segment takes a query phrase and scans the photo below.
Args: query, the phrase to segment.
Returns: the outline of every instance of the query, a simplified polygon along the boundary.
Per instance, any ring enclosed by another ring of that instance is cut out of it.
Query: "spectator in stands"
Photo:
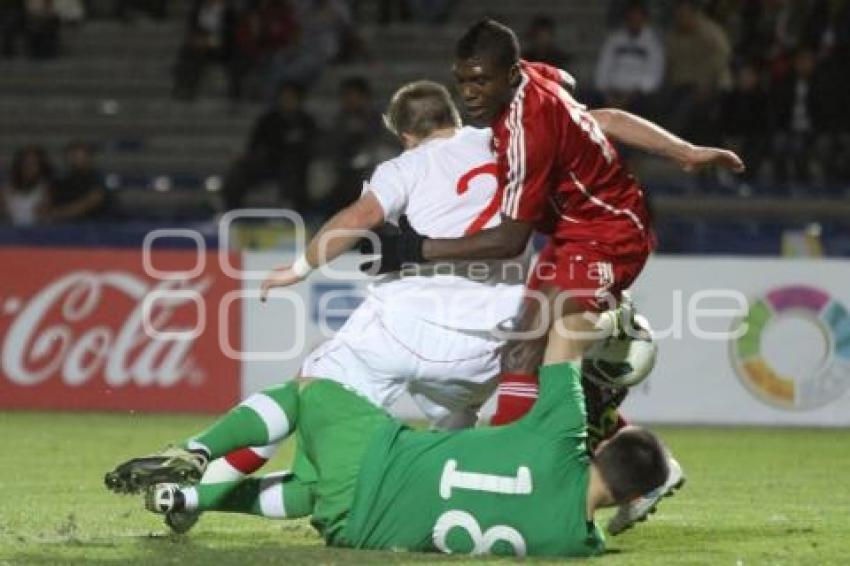
[[[409,5],[406,1],[394,0],[379,0],[378,11],[378,22],[382,27],[397,21],[402,22],[409,22],[411,18]]]
[[[28,55],[35,59],[50,59],[55,58],[59,55],[61,22],[52,0],[26,0],[25,35]]]
[[[721,123],[724,138],[723,145],[736,151],[743,159],[748,169],[740,176],[744,182],[751,183],[756,180],[769,147],[769,99],[762,83],[758,67],[752,62],[745,62],[737,71],[733,89],[725,95],[722,106]]]
[[[675,9],[674,24],[667,37],[667,90],[664,105],[668,112],[667,121],[670,128],[677,133],[697,142],[704,143],[714,141],[714,124],[717,117],[721,95],[731,84],[731,60],[732,52],[730,42],[723,29],[705,15],[698,0],[679,0]]]
[[[444,23],[448,18],[456,0],[406,0],[413,19],[421,23],[433,25]],[[404,3],[403,1],[398,3]]]
[[[683,86],[704,93],[715,93],[728,86],[731,81],[730,68],[731,48],[729,40],[723,29],[704,14],[697,0],[679,0],[675,13],[675,23],[667,38],[668,68],[668,83],[675,87]]]
[[[747,2],[736,8],[741,12],[739,29],[737,37],[736,51],[744,57],[749,58],[758,57],[771,64],[782,64],[784,56],[796,47],[809,40],[809,27],[812,15],[812,7],[815,2],[794,0],[762,0]]]
[[[0,194],[0,213],[10,221],[12,225],[24,227],[34,225],[43,220],[49,205],[49,198],[52,182],[52,169],[45,151],[42,147],[32,145],[23,147],[16,152],[13,158],[9,181]]]
[[[822,3],[829,5],[821,7],[825,14],[818,33],[813,35],[815,43],[819,48],[820,61],[818,65],[818,73],[824,77],[825,86],[831,93],[828,98],[830,103],[826,111],[831,117],[824,129],[826,150],[823,164],[825,178],[838,190],[850,186],[850,113],[845,110],[847,95],[850,90],[850,75],[847,71],[847,63],[850,59],[850,1]]]
[[[264,181],[272,179],[277,181],[281,200],[288,201],[292,208],[302,214],[309,212],[311,207],[307,180],[308,172],[314,156],[314,141],[316,134],[315,119],[303,108],[303,92],[298,85],[287,83],[280,87],[276,105],[256,120],[245,152],[232,166],[226,175],[223,190],[227,210],[240,208],[248,191]]]
[[[224,65],[229,69],[232,53],[232,42],[236,20],[236,14],[229,0],[197,0],[189,14],[184,42],[179,52],[177,62],[174,69],[174,82],[173,93],[176,98],[192,100],[196,97],[199,85],[208,66],[216,63]]]
[[[353,21],[347,4],[341,0],[298,0],[294,3],[300,30],[297,41],[291,48],[280,51],[276,54],[272,63],[271,83],[273,87],[282,82],[293,82],[307,87],[318,79],[325,67],[341,58],[343,46],[353,32]]]
[[[774,149],[774,170],[780,183],[812,182],[812,164],[819,151],[820,134],[831,129],[832,125],[840,120],[847,109],[835,104],[834,96],[842,96],[830,88],[829,78],[817,65],[815,54],[811,48],[805,47],[798,49],[793,58],[793,71],[783,80],[772,86],[771,94],[771,114],[776,133]]]
[[[51,222],[72,222],[97,220],[103,218],[107,209],[108,194],[103,184],[101,173],[95,168],[93,147],[89,144],[79,141],[73,141],[65,148],[65,174],[51,186],[49,207],[44,218]]]
[[[527,33],[527,39],[523,46],[523,57],[528,60],[546,63],[566,70],[571,59],[569,55],[557,45],[557,31],[554,19],[545,15],[536,15],[532,21]]]
[[[303,50],[315,51],[322,58],[322,65],[337,61],[341,54],[341,49],[344,44],[348,33],[353,27],[353,22],[350,10],[345,0],[299,0],[299,20],[303,31],[301,46]]]
[[[364,77],[351,77],[341,81],[339,93],[339,106],[334,123],[331,129],[331,140],[336,181],[331,196],[325,207],[328,211],[337,210],[348,205],[359,197],[362,189],[362,184],[368,173],[379,161],[384,132],[381,114],[376,108],[369,82]]]
[[[242,11],[238,19],[234,37],[234,51],[230,67],[231,76],[229,95],[232,101],[237,102],[242,98],[244,80],[257,84],[257,88],[248,88],[257,97],[268,94],[262,90],[266,88],[268,69],[275,54],[292,46],[297,40],[299,31],[294,11],[288,2],[266,0],[258,5]]]
[[[79,25],[85,20],[87,13],[86,7],[82,0],[53,0],[54,9],[62,24]]]
[[[165,20],[168,14],[167,6],[168,0],[113,0],[112,5],[112,16],[124,21],[128,23],[132,21],[132,15],[137,12],[141,12],[156,20],[160,21]]]
[[[808,41],[819,48],[819,56],[831,56],[849,46],[850,46],[850,0],[838,1],[818,0],[808,25]]]
[[[663,79],[665,60],[664,48],[656,33],[649,24],[649,17],[645,3],[640,0],[633,0],[626,8],[622,27],[612,32],[604,42],[596,67],[595,80],[596,87],[604,98],[604,105],[625,108],[646,115],[647,99],[658,91]]]
[[[5,57],[11,57],[17,55],[19,46],[19,41],[23,34],[25,26],[25,12],[24,0],[9,0],[5,2],[0,2],[0,54]]]

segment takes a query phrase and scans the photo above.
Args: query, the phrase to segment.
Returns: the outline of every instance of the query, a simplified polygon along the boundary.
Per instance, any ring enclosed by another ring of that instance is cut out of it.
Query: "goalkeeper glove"
[[[361,271],[373,275],[383,274],[400,270],[404,264],[421,263],[426,261],[423,254],[423,244],[427,238],[414,230],[411,226],[406,216],[400,216],[398,230],[383,230],[376,232],[378,243],[378,250],[375,249],[373,238],[366,239],[361,242],[359,250],[362,255],[380,253],[380,258],[366,263],[360,266]]]

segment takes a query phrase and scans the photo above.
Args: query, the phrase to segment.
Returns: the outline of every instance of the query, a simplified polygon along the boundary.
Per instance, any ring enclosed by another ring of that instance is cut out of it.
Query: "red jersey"
[[[584,242],[619,250],[648,251],[654,242],[644,195],[637,181],[626,169],[616,150],[606,137],[593,117],[563,87],[564,75],[552,66],[522,61],[522,81],[511,104],[493,123],[493,143],[503,187],[502,213],[511,218],[533,224],[536,229],[553,237],[554,242]]]

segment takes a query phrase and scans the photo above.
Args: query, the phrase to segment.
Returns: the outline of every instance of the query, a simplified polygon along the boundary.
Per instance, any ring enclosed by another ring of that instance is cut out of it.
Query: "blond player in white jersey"
[[[414,273],[384,275],[370,286],[368,296],[331,340],[321,345],[304,360],[301,373],[306,376],[331,379],[347,385],[378,406],[388,408],[407,391],[434,427],[445,429],[473,426],[478,419],[478,410],[493,392],[500,369],[500,352],[504,342],[493,332],[496,327],[514,317],[522,300],[529,256],[524,255],[511,261],[467,262],[427,266]],[[300,278],[320,262],[330,261],[347,250],[370,229],[386,223],[398,224],[402,214],[416,231],[435,237],[458,237],[499,223],[499,197],[495,165],[490,149],[491,130],[464,127],[445,87],[426,80],[405,86],[394,95],[386,115],[387,126],[399,136],[407,151],[377,167],[358,202],[333,217],[312,240],[306,251],[291,268],[280,269],[263,287],[267,290],[278,275]]]

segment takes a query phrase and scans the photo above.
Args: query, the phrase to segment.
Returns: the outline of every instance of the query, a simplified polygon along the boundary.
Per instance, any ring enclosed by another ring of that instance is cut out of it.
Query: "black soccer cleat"
[[[207,457],[201,453],[193,452],[177,447],[169,447],[159,453],[144,457],[131,459],[119,465],[112,471],[106,474],[104,480],[107,489],[117,493],[137,493],[152,485],[163,483],[173,483],[181,485],[192,484],[199,482],[208,464]]]

